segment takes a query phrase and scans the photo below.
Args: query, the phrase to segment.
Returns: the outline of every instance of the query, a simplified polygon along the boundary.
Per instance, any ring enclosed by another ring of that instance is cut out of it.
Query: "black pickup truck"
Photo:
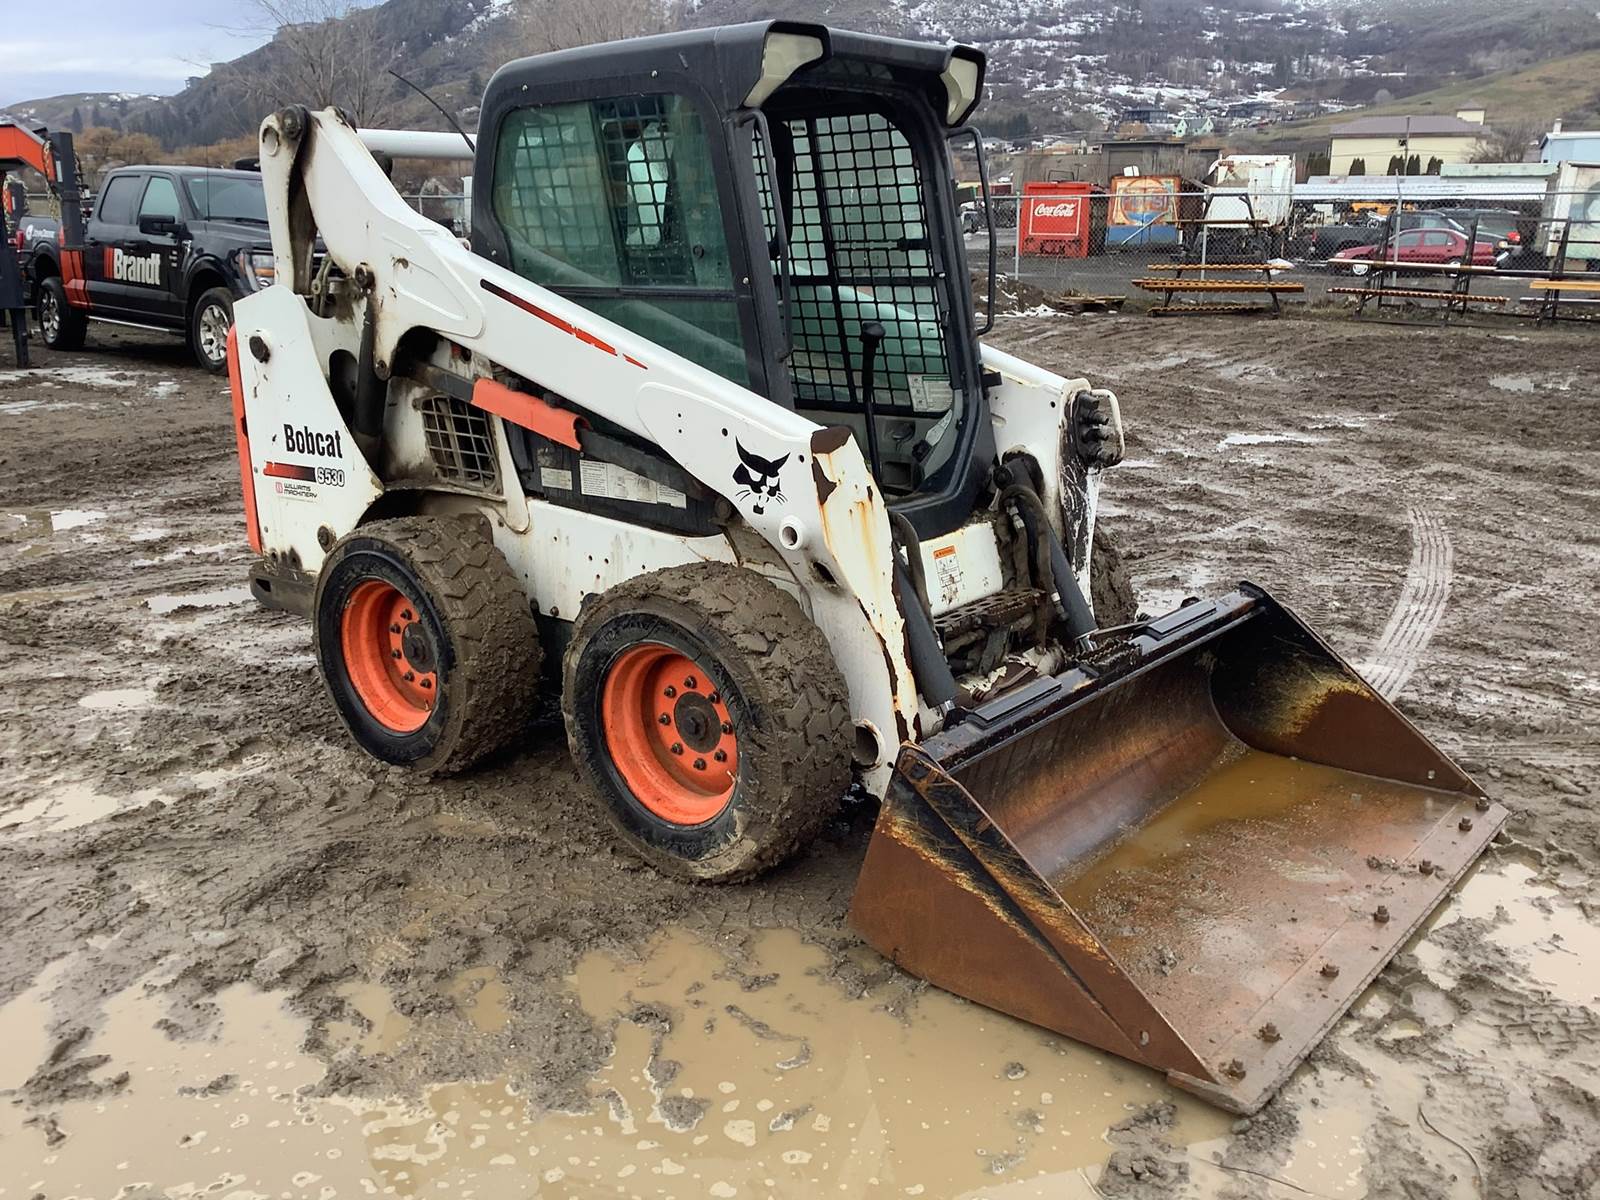
[[[199,364],[217,372],[226,368],[226,340],[235,300],[273,281],[273,264],[261,178],[256,172],[177,166],[129,166],[107,174],[87,224],[81,253],[62,247],[56,221],[26,215],[18,223],[24,266],[44,340],[51,348],[74,349],[82,346],[91,320],[159,330],[185,336]]]

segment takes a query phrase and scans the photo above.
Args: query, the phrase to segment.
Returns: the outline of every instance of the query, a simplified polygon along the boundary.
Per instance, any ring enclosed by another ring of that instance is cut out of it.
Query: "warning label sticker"
[[[571,471],[567,469],[545,466],[540,466],[540,480],[543,487],[571,491],[573,487],[573,476]]]
[[[679,508],[686,508],[686,495],[682,492],[644,477],[615,464],[586,459],[580,462],[579,490],[584,494],[609,499],[651,504],[661,504]]]
[[[932,556],[935,567],[937,586],[943,600],[947,603],[952,601],[960,595],[963,576],[958,553],[954,545],[946,545],[933,550]]]
[[[953,394],[947,375],[907,373],[907,385],[913,409],[918,413],[935,414],[946,412],[953,405]]]

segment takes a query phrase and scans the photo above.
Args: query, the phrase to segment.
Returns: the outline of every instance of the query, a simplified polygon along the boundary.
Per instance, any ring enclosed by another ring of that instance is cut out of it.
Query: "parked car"
[[[1340,252],[1379,241],[1389,218],[1375,216],[1361,221],[1326,224],[1311,230],[1310,254],[1313,258],[1331,259]],[[1461,231],[1456,222],[1436,211],[1399,212],[1394,218],[1396,230],[1400,232],[1422,229],[1443,229]]]
[[[1532,234],[1538,224],[1536,220],[1514,210],[1458,207],[1432,210],[1437,214],[1453,222],[1464,232],[1469,231],[1476,220],[1478,238],[1494,241],[1498,250],[1506,251],[1509,261],[1521,264],[1531,259],[1535,251]]]
[[[56,350],[81,347],[89,321],[98,320],[185,335],[199,364],[216,372],[226,367],[226,342],[234,301],[272,281],[273,262],[261,176],[256,172],[162,165],[121,167],[107,175],[85,230],[84,252],[69,261],[60,249],[55,221],[31,217],[24,229],[26,270],[45,343]]]
[[[1404,231],[1394,236],[1382,257],[1387,261],[1415,264],[1498,266],[1506,259],[1507,253],[1498,249],[1494,241],[1481,238],[1473,245],[1469,256],[1467,235],[1453,228],[1420,228]],[[1362,260],[1378,258],[1383,248],[1380,242],[1365,245],[1349,247],[1334,254],[1329,261],[1331,267],[1348,270],[1353,275],[1365,275],[1371,269]]]

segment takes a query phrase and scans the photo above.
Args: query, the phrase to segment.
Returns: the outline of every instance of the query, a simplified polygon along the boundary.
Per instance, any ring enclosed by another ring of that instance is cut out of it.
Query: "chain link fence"
[[[1544,193],[1536,199],[1494,200],[1442,192],[1434,178],[1425,196],[1407,196],[1403,177],[1388,200],[1313,199],[1294,193],[1181,190],[1153,176],[1114,180],[1110,193],[1077,184],[1074,192],[993,198],[988,215],[978,202],[962,210],[969,260],[976,275],[986,274],[991,220],[1000,282],[997,308],[1057,307],[1091,298],[1133,309],[1171,309],[1191,305],[1266,306],[1379,299],[1427,306],[1466,293],[1471,309],[1537,316],[1550,290],[1536,285],[1558,279],[1565,315],[1600,313],[1600,189]]]

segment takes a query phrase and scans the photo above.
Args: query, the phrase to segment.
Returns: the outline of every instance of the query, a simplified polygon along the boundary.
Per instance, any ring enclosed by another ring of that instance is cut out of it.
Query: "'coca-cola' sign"
[[[1078,197],[1067,199],[1046,196],[1025,197],[1024,228],[1029,237],[1059,237],[1069,239],[1080,238],[1083,233],[1083,203]]]

